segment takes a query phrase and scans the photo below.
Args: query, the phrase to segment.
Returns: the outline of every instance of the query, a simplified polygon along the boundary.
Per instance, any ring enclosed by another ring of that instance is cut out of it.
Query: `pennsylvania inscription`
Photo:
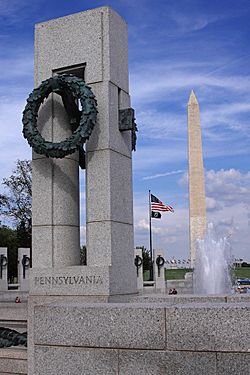
[[[35,285],[59,286],[62,285],[88,285],[90,284],[95,285],[99,285],[103,284],[103,280],[102,280],[101,276],[96,275],[82,276],[78,275],[80,276],[45,276],[35,277]]]

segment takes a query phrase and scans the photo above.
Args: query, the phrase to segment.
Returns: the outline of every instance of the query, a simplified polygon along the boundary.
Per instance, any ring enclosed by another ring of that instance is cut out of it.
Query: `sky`
[[[128,25],[129,41],[129,77],[132,106],[136,112],[136,121],[139,127],[137,149],[133,157],[134,220],[135,246],[149,246],[148,189],[163,202],[174,207],[175,213],[163,213],[161,220],[153,219],[153,248],[164,250],[166,259],[189,259],[188,179],[187,102],[193,88],[200,104],[207,212],[207,222],[213,222],[218,236],[226,236],[230,238],[233,257],[250,261],[250,120],[250,4],[249,0],[205,0],[112,0],[106,1],[88,0],[0,0],[0,179],[8,177],[14,168],[17,159],[31,159],[31,150],[22,136],[22,114],[28,94],[33,90],[34,27],[36,23],[105,5],[109,5],[125,19]],[[84,230],[81,237],[84,243]]]

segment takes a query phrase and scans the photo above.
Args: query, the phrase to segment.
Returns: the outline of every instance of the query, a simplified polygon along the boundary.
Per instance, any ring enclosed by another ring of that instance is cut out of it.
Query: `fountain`
[[[227,294],[232,294],[232,286],[231,273],[232,261],[230,245],[228,236],[217,238],[215,229],[213,224],[209,222],[207,229],[207,233],[204,240],[198,240],[198,242],[193,280],[194,292],[196,294],[210,295]]]

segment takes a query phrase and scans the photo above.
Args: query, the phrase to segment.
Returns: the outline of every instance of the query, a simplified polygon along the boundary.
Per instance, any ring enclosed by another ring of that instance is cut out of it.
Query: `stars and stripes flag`
[[[151,195],[151,211],[158,211],[165,212],[167,211],[174,212],[174,208],[168,205],[163,204],[157,197],[152,194]]]

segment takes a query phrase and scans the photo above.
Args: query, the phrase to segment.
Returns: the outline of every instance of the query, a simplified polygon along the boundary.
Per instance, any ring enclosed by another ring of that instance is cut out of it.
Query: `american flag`
[[[151,195],[151,210],[158,211],[163,211],[163,212],[167,211],[174,212],[174,210],[171,206],[163,204],[157,197],[152,194]]]

